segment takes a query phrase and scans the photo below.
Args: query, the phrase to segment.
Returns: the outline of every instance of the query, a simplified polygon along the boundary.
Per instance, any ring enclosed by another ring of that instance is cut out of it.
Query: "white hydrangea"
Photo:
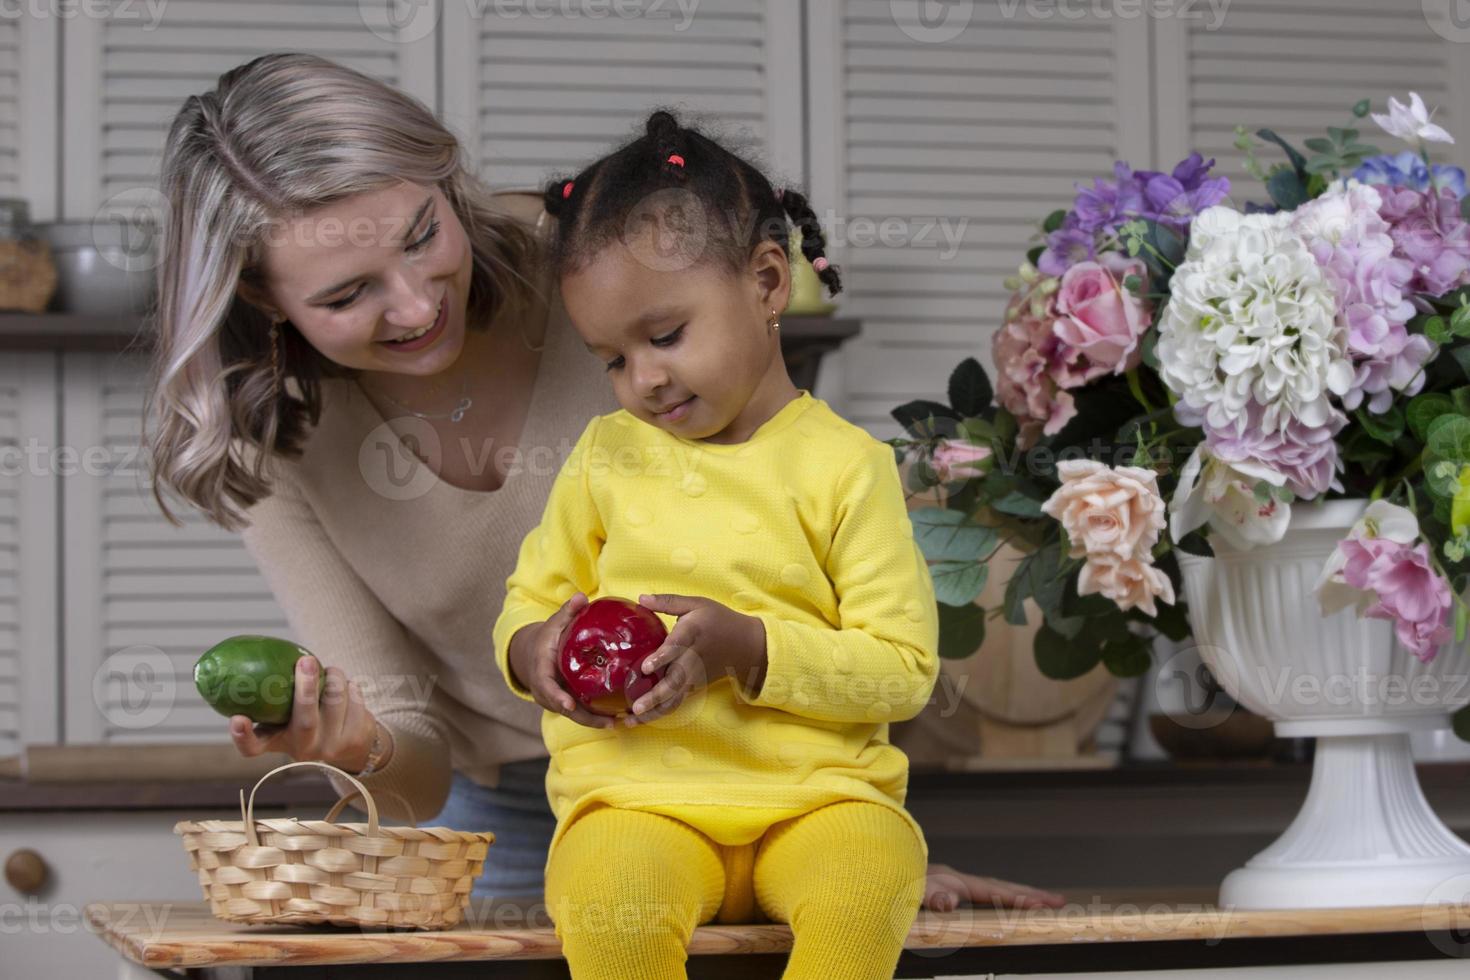
[[[1244,215],[1224,205],[1208,208],[1193,221],[1187,254],[1171,280],[1171,296],[1161,319],[1157,352],[1163,381],[1212,428],[1222,429],[1245,415],[1252,397],[1264,407],[1259,424],[1267,431],[1285,428],[1293,418],[1311,427],[1327,425],[1333,415],[1328,395],[1348,392],[1354,372],[1346,353],[1346,332],[1336,323],[1334,291],[1302,238],[1291,228],[1292,212]]]

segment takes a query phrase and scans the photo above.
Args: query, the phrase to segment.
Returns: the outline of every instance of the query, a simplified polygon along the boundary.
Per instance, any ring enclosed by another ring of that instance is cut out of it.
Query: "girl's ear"
[[[755,278],[758,298],[763,311],[773,309],[779,313],[785,309],[788,303],[791,289],[791,276],[789,260],[785,251],[773,241],[762,241],[756,247],[750,263],[750,272]]]

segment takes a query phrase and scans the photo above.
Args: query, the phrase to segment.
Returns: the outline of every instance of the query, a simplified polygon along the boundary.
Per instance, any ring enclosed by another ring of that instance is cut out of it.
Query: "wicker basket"
[[[329,764],[305,760],[282,765],[259,779],[248,800],[241,789],[242,821],[181,821],[175,825],[215,917],[231,922],[273,924],[322,924],[440,929],[462,922],[474,880],[478,878],[494,834],[464,832],[438,827],[380,827],[374,798],[356,778]],[[300,766],[317,766],[350,780],[357,792],[336,802],[323,820],[253,819],[253,799],[260,785],[277,773]],[[347,802],[359,795],[366,802],[368,824],[332,822]]]

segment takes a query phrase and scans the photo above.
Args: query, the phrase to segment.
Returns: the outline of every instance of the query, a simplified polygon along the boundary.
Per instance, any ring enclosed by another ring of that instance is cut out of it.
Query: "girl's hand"
[[[758,690],[763,678],[765,659],[765,627],[758,618],[737,612],[709,598],[671,594],[641,595],[638,602],[646,608],[680,617],[661,647],[643,663],[645,674],[664,667],[666,676],[650,691],[635,702],[625,724],[629,727],[654,720],[675,710],[690,693],[729,674],[752,689]]]
[[[591,712],[577,701],[568,688],[561,674],[559,661],[563,634],[572,621],[589,603],[585,594],[578,591],[566,601],[551,618],[539,624],[523,627],[512,638],[509,659],[512,672],[532,694],[536,702],[545,709],[565,716],[586,727],[613,728],[616,719]]]
[[[922,907],[929,910],[945,912],[955,910],[962,900],[974,906],[1022,908],[1056,908],[1066,904],[1065,896],[1046,890],[989,877],[984,877],[958,871],[949,865],[931,863],[928,867]]]
[[[368,709],[357,683],[349,680],[341,667],[327,666],[319,703],[317,697],[319,663],[315,657],[304,656],[295,661],[294,696],[289,722],[284,725],[252,725],[251,719],[241,713],[230,717],[230,734],[237,749],[243,757],[255,757],[267,752],[283,752],[294,761],[323,761],[354,773],[365,767],[377,724],[376,719]]]

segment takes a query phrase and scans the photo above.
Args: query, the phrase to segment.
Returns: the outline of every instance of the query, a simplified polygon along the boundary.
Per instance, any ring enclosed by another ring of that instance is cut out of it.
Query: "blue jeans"
[[[454,770],[449,795],[441,812],[425,824],[472,832],[489,831],[496,836],[488,852],[483,872],[472,887],[472,896],[541,895],[544,890],[544,871],[556,821],[546,797],[545,781],[550,759],[546,758],[502,765],[499,787],[485,788]]]

